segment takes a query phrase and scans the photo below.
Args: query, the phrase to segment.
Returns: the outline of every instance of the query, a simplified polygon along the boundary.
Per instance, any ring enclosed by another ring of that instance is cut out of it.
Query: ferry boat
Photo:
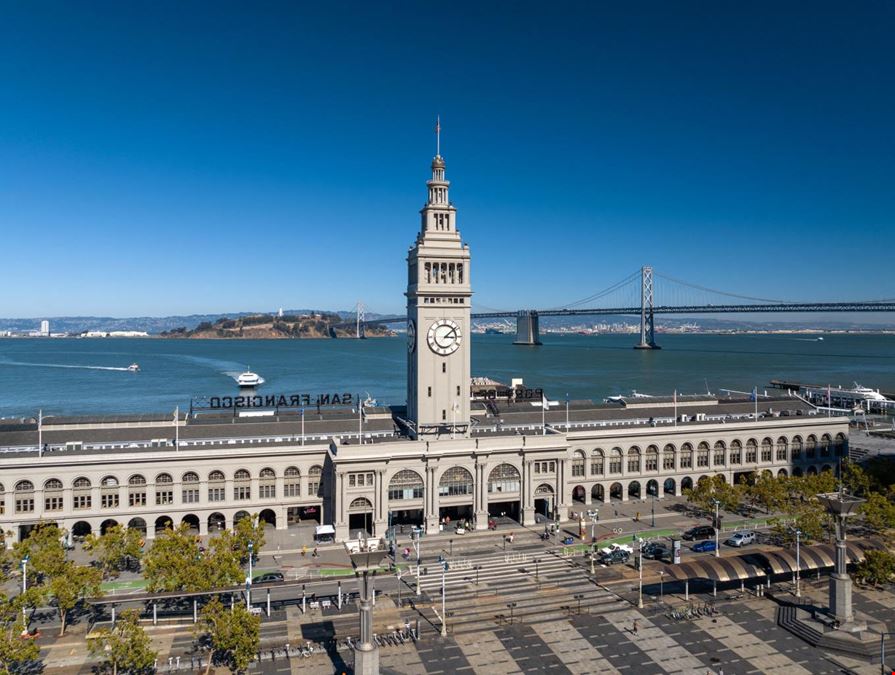
[[[248,369],[237,377],[237,382],[240,387],[247,387],[247,388],[259,386],[266,381],[256,373],[252,372]]]
[[[840,405],[855,404],[869,401],[876,402],[884,402],[889,400],[877,390],[862,386],[855,382],[854,388],[848,389],[840,387],[810,387],[806,389],[806,394],[809,399],[815,400],[826,401],[827,399]]]
[[[138,364],[134,362],[127,367],[127,370],[131,372],[138,372],[141,370],[139,364]]]

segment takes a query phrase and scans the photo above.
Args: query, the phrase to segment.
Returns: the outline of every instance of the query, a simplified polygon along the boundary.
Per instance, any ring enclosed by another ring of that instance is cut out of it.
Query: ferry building
[[[407,405],[369,408],[349,397],[330,397],[338,404],[254,410],[249,417],[233,398],[219,398],[215,409],[172,415],[61,417],[14,421],[0,425],[0,525],[10,545],[41,521],[53,521],[78,536],[118,523],[141,529],[150,540],[163,528],[185,522],[202,534],[230,526],[238,519],[255,514],[278,529],[309,521],[332,525],[340,541],[361,529],[381,537],[392,524],[415,524],[434,534],[446,520],[468,519],[476,529],[486,529],[489,517],[505,515],[531,527],[539,516],[567,521],[598,504],[679,494],[705,476],[720,474],[730,483],[751,472],[797,475],[832,470],[847,450],[848,419],[820,416],[816,408],[798,397],[720,398],[709,395],[623,399],[607,403],[585,401],[551,403],[539,390],[501,386],[470,376],[471,252],[461,237],[441,154],[434,157],[418,234],[407,254]]]

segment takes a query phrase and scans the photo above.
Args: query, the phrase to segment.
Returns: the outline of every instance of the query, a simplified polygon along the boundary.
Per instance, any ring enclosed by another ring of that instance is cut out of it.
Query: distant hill
[[[193,330],[202,323],[214,323],[221,319],[238,319],[244,317],[259,315],[258,311],[230,313],[179,315],[160,317],[106,317],[84,316],[25,318],[0,318],[0,331],[27,332],[39,329],[41,320],[49,320],[51,331],[75,334],[87,331],[144,331],[151,334],[159,334],[179,328],[189,331]],[[325,315],[335,315],[344,320],[354,319],[354,313],[350,311],[329,311],[314,309],[292,309],[284,311],[284,315],[294,316]],[[366,318],[373,319],[380,315],[368,313]]]
[[[221,318],[213,322],[209,321],[200,322],[193,330],[180,327],[159,333],[162,338],[186,338],[209,339],[213,338],[234,339],[277,339],[353,337],[356,331],[353,326],[335,328],[339,324],[344,323],[345,319],[338,313],[319,313],[295,314],[286,314],[282,316],[267,314],[244,315],[236,318]],[[390,334],[386,329],[370,327],[365,331],[370,337]]]

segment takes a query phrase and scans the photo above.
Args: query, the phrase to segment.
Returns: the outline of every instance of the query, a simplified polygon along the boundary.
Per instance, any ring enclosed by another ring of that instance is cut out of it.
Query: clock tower
[[[420,232],[408,255],[407,319],[408,355],[407,416],[417,438],[460,437],[468,435],[470,423],[470,324],[471,299],[469,248],[462,242],[456,221],[456,210],[448,198],[449,182],[445,178],[445,163],[440,154],[440,123],[436,127],[437,151],[431,165],[432,177],[427,181],[428,201],[421,211]]]

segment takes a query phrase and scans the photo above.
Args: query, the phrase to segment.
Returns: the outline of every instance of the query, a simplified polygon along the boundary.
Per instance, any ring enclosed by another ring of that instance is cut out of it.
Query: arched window
[[[322,473],[323,472],[322,467],[318,465],[314,465],[309,469],[308,490],[308,496],[320,496],[320,489]]]
[[[186,504],[189,503],[198,503],[200,491],[198,483],[199,483],[199,477],[197,473],[193,472],[188,472],[183,475],[181,480],[182,484],[182,502]]]
[[[259,497],[262,499],[272,499],[276,498],[276,475],[273,469],[268,467],[262,469],[259,474]]]
[[[675,457],[676,449],[674,445],[670,444],[666,444],[663,449],[663,470],[675,470]]]
[[[745,459],[745,463],[749,464],[757,462],[757,445],[756,440],[749,438],[746,444]]]
[[[620,447],[615,447],[610,451],[609,466],[609,474],[620,474],[622,471],[622,463],[623,453]]]
[[[847,455],[848,441],[844,434],[840,433],[835,437],[835,441],[834,445],[835,449],[835,454],[840,457]]]
[[[130,507],[141,507],[146,506],[147,502],[146,481],[145,477],[138,474],[130,477],[128,481],[128,503]]]
[[[300,485],[301,475],[299,469],[293,466],[289,466],[284,472],[284,496],[289,497],[298,497],[301,493]]]
[[[697,467],[709,467],[709,459],[710,449],[708,443],[703,441],[698,444],[697,449]]]
[[[236,500],[247,500],[251,499],[251,477],[249,471],[243,469],[239,469],[234,473],[233,492],[233,498]]]
[[[820,448],[820,456],[825,458],[830,456],[831,452],[832,438],[827,434],[825,434],[821,437],[819,446]]]
[[[45,511],[58,511],[63,510],[63,484],[61,480],[53,478],[44,482],[44,507]]]
[[[466,469],[462,467],[451,467],[444,472],[441,477],[439,483],[439,496],[446,497],[470,495],[473,494],[474,488],[473,478],[470,472]]]
[[[654,445],[647,446],[645,457],[645,471],[650,472],[658,471],[658,447]]]
[[[156,476],[155,481],[156,486],[155,491],[155,505],[169,505],[173,504],[173,479],[171,475],[167,473],[161,473]]]
[[[34,486],[32,482],[28,480],[22,480],[15,484],[15,513],[30,513],[34,511]]]
[[[811,459],[815,458],[817,441],[815,435],[810,435],[806,438],[805,447],[805,453],[807,458]]]
[[[225,491],[225,477],[222,471],[216,470],[209,473],[208,482],[208,498],[209,502],[218,502],[226,500]]]
[[[801,436],[794,436],[792,440],[791,447],[791,460],[794,461],[801,459],[802,449],[803,451],[803,444]]]
[[[713,465],[721,467],[725,466],[726,462],[725,458],[726,446],[724,442],[719,440],[713,445]]]
[[[72,494],[73,502],[73,508],[77,510],[83,510],[92,508],[92,502],[91,481],[85,477],[78,477],[73,482],[73,490]]]
[[[405,469],[397,472],[390,480],[388,490],[389,500],[414,500],[423,498],[424,483],[422,478],[419,474],[411,470]]]
[[[367,499],[363,497],[359,497],[354,499],[349,506],[349,511],[368,511],[372,510],[372,503]]]
[[[787,457],[787,442],[786,438],[781,436],[777,439],[776,446],[776,461],[786,461]]]
[[[769,438],[763,438],[761,446],[761,462],[772,462],[772,440]]]
[[[503,463],[494,468],[489,474],[488,483],[488,493],[512,493],[520,491],[521,482],[519,471],[512,464]]]
[[[692,468],[693,462],[693,449],[691,443],[685,443],[681,446],[680,457],[680,468]]]
[[[739,440],[735,440],[731,442],[730,448],[730,452],[729,456],[731,465],[740,465],[742,462],[742,445]]]
[[[573,454],[573,458],[571,464],[571,475],[574,477],[581,477],[585,476],[585,470],[586,456],[584,452],[580,450],[576,450]]]
[[[119,482],[117,478],[113,476],[106,476],[101,481],[101,508],[105,509],[112,508],[118,508],[119,504]]]
[[[591,458],[591,465],[590,472],[592,476],[602,476],[604,472],[604,454],[602,449],[598,448],[593,451]]]
[[[639,473],[641,470],[641,452],[638,446],[634,446],[629,449],[628,454],[627,467],[628,473]]]

